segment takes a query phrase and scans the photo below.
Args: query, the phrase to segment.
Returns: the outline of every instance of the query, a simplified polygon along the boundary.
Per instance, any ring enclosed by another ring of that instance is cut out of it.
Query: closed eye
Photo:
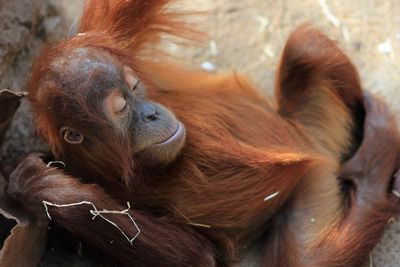
[[[137,88],[140,83],[140,80],[137,80],[132,89],[130,90],[133,91]]]
[[[125,104],[118,113],[119,114],[121,114],[125,112],[127,108],[127,102],[125,102]]]
[[[127,110],[128,106],[128,104],[126,100],[123,96],[118,93],[114,93],[112,94],[111,94],[107,101],[111,111],[115,114],[120,115],[124,114]],[[118,92],[117,90],[114,92]]]

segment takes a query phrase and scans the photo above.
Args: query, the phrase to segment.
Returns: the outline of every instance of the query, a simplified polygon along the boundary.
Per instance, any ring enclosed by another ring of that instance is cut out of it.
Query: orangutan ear
[[[67,142],[71,144],[81,144],[84,140],[84,136],[77,131],[73,129],[66,126],[62,126],[64,127],[61,127],[60,132],[61,137]]]

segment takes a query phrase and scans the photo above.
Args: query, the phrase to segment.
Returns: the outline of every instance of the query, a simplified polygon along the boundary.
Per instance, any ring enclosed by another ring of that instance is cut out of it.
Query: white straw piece
[[[264,198],[264,201],[267,201],[275,197],[279,194],[279,191],[276,192]]]
[[[49,213],[48,206],[52,206],[60,208],[76,206],[83,205],[87,204],[93,206],[93,210],[88,211],[93,215],[92,220],[93,220],[97,217],[101,218],[112,225],[119,230],[122,234],[129,242],[132,246],[134,240],[135,240],[140,233],[140,230],[138,226],[132,217],[128,212],[130,208],[130,206],[129,201],[127,204],[128,208],[124,210],[120,211],[113,211],[105,210],[99,211],[93,203],[89,201],[83,201],[75,203],[65,204],[57,204],[51,203],[47,201],[42,201],[46,211],[46,213],[49,219],[52,220],[52,219]],[[132,223],[135,227],[137,231],[136,235],[134,237],[130,238],[126,235],[124,231],[114,222],[108,219],[101,214],[119,214],[128,216]]]

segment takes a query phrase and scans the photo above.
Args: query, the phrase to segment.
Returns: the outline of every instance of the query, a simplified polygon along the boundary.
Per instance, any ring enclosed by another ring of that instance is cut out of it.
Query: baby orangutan
[[[91,205],[64,207],[48,207],[49,214],[56,223],[87,240],[128,266],[224,266],[235,260],[238,248],[248,244],[262,235],[266,237],[265,266],[359,266],[378,240],[388,220],[399,212],[400,175],[393,176],[400,165],[400,138],[392,116],[383,103],[362,91],[355,67],[333,42],[317,30],[302,26],[291,35],[285,46],[276,77],[276,103],[267,103],[245,79],[236,75],[222,75],[188,71],[175,64],[163,62],[153,48],[164,33],[189,38],[195,33],[166,9],[167,0],[134,1],[88,0],[84,9],[77,36],[45,48],[34,64],[28,87],[30,103],[35,116],[38,133],[49,141],[56,160],[61,160],[67,165],[64,170],[48,168],[38,154],[31,154],[24,159],[10,176],[7,193],[41,220],[47,219],[42,201],[60,205],[86,201],[94,204],[98,210],[124,210],[128,201],[132,207],[129,213],[141,231],[135,240],[128,241],[139,232],[128,216],[117,214],[101,214],[115,223],[119,229],[99,217],[92,220]]]

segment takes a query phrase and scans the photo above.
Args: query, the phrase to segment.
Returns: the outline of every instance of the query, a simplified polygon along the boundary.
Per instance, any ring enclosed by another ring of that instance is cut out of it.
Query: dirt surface
[[[343,0],[327,1],[327,7],[322,4],[326,1],[312,0],[184,0],[175,7],[198,11],[207,11],[205,15],[189,18],[198,24],[200,29],[208,33],[211,41],[201,47],[185,49],[165,41],[166,49],[173,54],[184,58],[189,67],[195,69],[205,68],[217,72],[236,71],[251,78],[265,97],[272,96],[275,68],[286,39],[295,28],[305,22],[320,28],[333,39],[337,40],[358,68],[364,88],[382,97],[390,106],[396,117],[398,125],[400,125],[400,10],[400,2],[396,0],[389,1],[377,0]],[[34,21],[45,22],[42,31],[35,30],[35,24],[22,24],[25,28],[21,29],[21,46],[12,53],[12,58],[0,63],[0,85],[18,91],[22,90],[32,56],[32,51],[39,49],[45,39],[56,39],[72,35],[81,10],[83,0],[48,0],[38,5]],[[395,219],[390,222],[381,241],[370,254],[368,266],[400,266],[400,219]],[[26,152],[26,147],[32,148],[37,144],[26,136],[31,136],[28,107],[23,104],[1,153],[5,159]],[[91,266],[87,262],[77,260],[79,248],[68,248],[70,254],[60,253],[50,244],[47,254],[62,259],[58,261],[45,261],[42,266],[60,266],[69,264],[75,266]],[[257,244],[243,252],[243,261],[236,266],[259,266],[263,247]],[[19,10],[30,6],[11,6],[13,1],[0,0],[0,13],[9,10]],[[31,35],[29,31],[44,32],[45,35]],[[25,14],[16,13],[14,21]],[[4,29],[0,26],[1,39],[4,35]],[[4,10],[5,2],[8,6]]]

